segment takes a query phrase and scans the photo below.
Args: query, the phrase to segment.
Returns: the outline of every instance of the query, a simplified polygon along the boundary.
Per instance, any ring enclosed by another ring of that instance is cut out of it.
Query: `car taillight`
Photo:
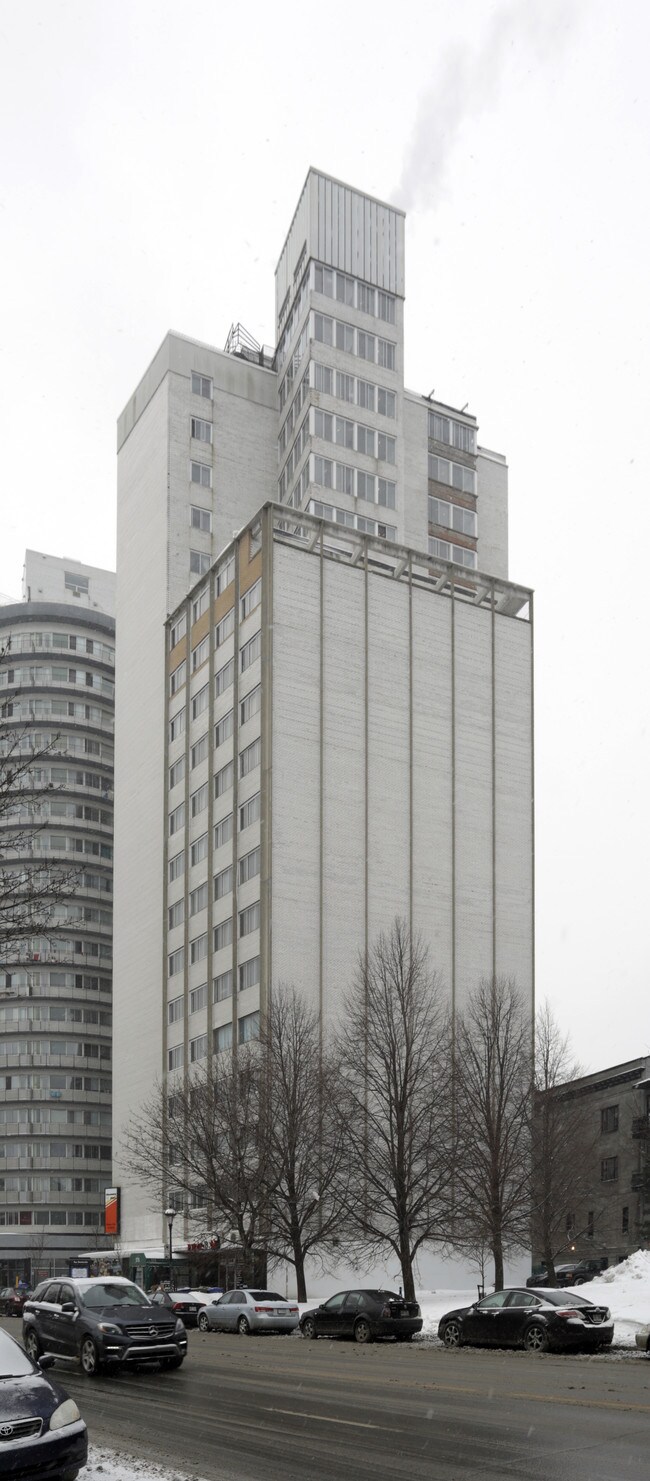
[[[299,1314],[299,1309],[296,1305],[296,1307],[289,1307],[288,1309],[288,1313],[291,1314]]]
[[[262,1306],[255,1306],[254,1311],[259,1314],[262,1314],[268,1311],[269,1308]]]
[[[561,1309],[556,1312],[556,1315],[564,1319],[575,1318],[580,1318],[582,1314],[580,1311],[573,1309]]]
[[[390,1305],[386,1304],[382,1309],[381,1314],[382,1317],[390,1317],[392,1314]]]

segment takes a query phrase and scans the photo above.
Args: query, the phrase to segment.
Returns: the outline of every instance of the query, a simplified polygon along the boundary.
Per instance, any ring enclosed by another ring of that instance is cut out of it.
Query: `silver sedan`
[[[198,1327],[202,1331],[216,1330],[248,1335],[265,1331],[286,1333],[294,1331],[299,1326],[299,1309],[296,1303],[291,1303],[274,1291],[242,1288],[226,1293],[218,1300],[205,1306],[198,1314]]]

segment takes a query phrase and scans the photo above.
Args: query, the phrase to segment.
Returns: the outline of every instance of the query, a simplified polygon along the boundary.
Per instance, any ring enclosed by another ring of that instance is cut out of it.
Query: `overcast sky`
[[[240,319],[259,340],[273,342],[274,268],[309,164],[407,209],[406,382],[477,414],[482,444],[506,453],[510,465],[511,577],[536,589],[537,995],[549,996],[585,1067],[599,1068],[650,1049],[648,1001],[648,757],[649,729],[647,556],[650,530],[648,267],[649,9],[638,0],[511,0],[435,0],[431,3],[225,5],[199,0],[184,10],[169,0],[1,0],[0,97],[4,141],[0,212],[5,298],[0,348],[0,403],[3,412],[0,592],[19,597],[26,546],[108,567],[115,563],[115,420],[169,327],[222,347],[232,320]]]

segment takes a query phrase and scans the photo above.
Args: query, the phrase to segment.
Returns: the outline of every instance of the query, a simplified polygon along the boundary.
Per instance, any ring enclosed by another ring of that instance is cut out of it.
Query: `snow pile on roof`
[[[583,1296],[591,1301],[608,1306],[614,1318],[615,1326],[614,1341],[616,1345],[634,1346],[634,1333],[643,1325],[650,1324],[650,1250],[638,1250],[619,1264],[607,1269],[596,1279],[576,1289],[574,1294]]]
[[[90,1446],[87,1466],[83,1471],[83,1478],[97,1478],[97,1481],[190,1481],[188,1474],[175,1468],[168,1468],[132,1455],[123,1455],[116,1451],[96,1446]]]

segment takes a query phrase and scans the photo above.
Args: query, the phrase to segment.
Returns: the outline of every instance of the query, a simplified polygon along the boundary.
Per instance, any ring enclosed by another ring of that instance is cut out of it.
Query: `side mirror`
[[[51,1354],[45,1354],[38,1358],[37,1365],[40,1370],[46,1370],[52,1367],[55,1363],[55,1357]]]
[[[77,1309],[75,1303],[70,1301],[62,1303],[61,1310],[62,1314],[74,1314]]]

